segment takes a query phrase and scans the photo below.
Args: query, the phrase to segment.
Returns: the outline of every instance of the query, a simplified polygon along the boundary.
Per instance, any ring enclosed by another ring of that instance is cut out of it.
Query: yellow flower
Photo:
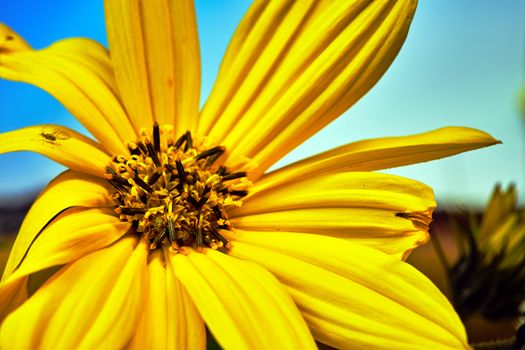
[[[194,7],[190,1],[105,1],[110,56],[102,46],[86,39],[68,39],[36,52],[5,25],[0,29],[0,76],[34,84],[53,94],[97,138],[97,142],[61,126],[34,126],[0,135],[0,152],[28,150],[43,154],[71,169],[54,179],[34,203],[20,230],[0,285],[0,348],[204,348],[205,324],[223,348],[314,348],[314,339],[338,348],[413,349],[449,349],[468,348],[463,326],[447,300],[430,281],[402,260],[413,249],[428,240],[427,230],[435,204],[432,189],[416,181],[372,171],[435,159],[497,143],[490,135],[468,128],[446,128],[418,135],[359,141],[309,158],[270,173],[264,173],[275,162],[350,107],[373,86],[394,59],[406,36],[415,8],[415,1],[256,1],[241,22],[227,50],[212,93],[199,113],[200,62]],[[27,290],[35,273],[57,266],[63,267],[44,284]]]

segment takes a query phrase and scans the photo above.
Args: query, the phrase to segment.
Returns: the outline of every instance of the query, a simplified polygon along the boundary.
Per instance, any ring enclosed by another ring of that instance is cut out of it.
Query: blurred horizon
[[[475,127],[490,133],[504,144],[442,160],[383,171],[416,179],[433,187],[439,204],[449,208],[467,206],[479,208],[484,206],[495,183],[516,183],[520,192],[525,193],[525,146],[524,142],[525,120],[520,116],[518,96],[524,84],[524,27],[525,1],[508,2],[478,1],[475,7],[465,0],[444,0],[437,2],[420,2],[409,35],[399,55],[385,75],[373,89],[341,117],[284,158],[278,165],[283,165],[346,143],[366,138],[407,135],[450,125]],[[36,48],[42,48],[59,39],[75,36],[89,37],[106,44],[102,1],[84,1],[69,2],[62,0],[45,2],[23,0],[3,4],[0,20],[14,29]],[[0,133],[35,124],[60,124],[85,132],[82,126],[52,97],[37,88],[24,84],[0,80]],[[201,104],[211,90],[222,56],[232,34],[250,2],[237,0],[228,2],[196,1],[202,60]],[[0,161],[9,165],[0,176],[0,205],[10,205],[26,196],[30,197],[64,169],[43,157],[25,152],[0,155]],[[520,195],[520,202],[524,201],[525,195]]]

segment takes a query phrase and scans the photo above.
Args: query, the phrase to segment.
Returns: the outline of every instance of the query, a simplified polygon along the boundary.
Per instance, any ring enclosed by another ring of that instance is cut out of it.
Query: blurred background
[[[398,57],[380,82],[349,111],[282,160],[277,166],[356,140],[375,137],[406,135],[450,125],[475,127],[490,133],[504,144],[442,160],[387,171],[419,180],[434,188],[440,211],[453,211],[460,208],[481,212],[495,183],[517,183],[521,204],[524,200],[525,186],[524,138],[525,120],[523,116],[524,58],[525,1],[459,0],[420,1],[408,38]],[[106,44],[102,1],[84,0],[71,1],[61,0],[19,0],[2,2],[0,21],[15,29],[35,48],[42,48],[61,38],[79,36],[91,38]],[[0,155],[0,234],[0,248],[10,246],[6,233],[16,232],[24,213],[34,198],[47,182],[64,169],[60,166],[39,155],[21,152]],[[65,109],[47,93],[29,85],[0,80],[0,132],[37,124],[62,124],[80,131],[86,132]],[[218,1],[196,0],[203,70],[202,103],[212,87],[223,54],[230,38],[250,2],[238,0]],[[439,264],[429,264],[426,254],[435,258],[431,245],[427,246],[412,259],[429,275],[444,276]],[[0,249],[0,265],[6,250]],[[436,216],[439,228],[441,216]]]

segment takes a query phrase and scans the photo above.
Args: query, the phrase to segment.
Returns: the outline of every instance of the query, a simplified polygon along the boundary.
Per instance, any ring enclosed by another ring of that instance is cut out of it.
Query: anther
[[[203,195],[199,200],[197,204],[197,209],[199,209],[203,207],[204,205],[208,200],[209,199],[208,196]]]
[[[225,149],[226,148],[222,147],[223,151],[219,153],[220,152],[215,153],[215,154],[209,157],[206,163],[206,167],[208,167],[215,163],[215,161],[221,157],[224,153]]]
[[[118,214],[128,215],[145,214],[147,210],[144,208],[124,207],[119,207],[115,209],[115,212]]]
[[[230,193],[232,191],[231,186],[227,186],[223,187],[216,191],[224,195],[226,195]]]
[[[147,195],[145,191],[139,188],[138,190],[138,194],[139,198],[143,204],[147,204],[148,200],[148,199]]]
[[[180,180],[180,184],[182,184],[184,183],[186,178],[186,174],[183,166],[181,161],[177,159],[176,164],[178,176]]]
[[[178,138],[174,145],[175,148],[178,149],[179,149],[186,140],[188,132],[187,132]]]
[[[147,148],[142,141],[139,141],[137,144],[138,147],[142,153],[143,154],[147,156],[148,155],[148,151]]]
[[[160,153],[160,130],[159,125],[157,121],[155,121],[153,127],[153,139],[155,152]]]
[[[235,179],[245,177],[247,176],[247,173],[243,171],[239,172],[234,172],[223,176],[222,179],[224,181],[232,180]]]
[[[190,194],[188,194],[187,201],[195,207],[195,209],[200,209],[199,202]]]
[[[148,181],[148,185],[152,186],[157,182],[161,175],[161,173],[162,172],[158,171],[152,175],[149,179]]]
[[[222,219],[223,217],[222,210],[216,205],[212,207],[212,209],[215,215],[216,219]]]
[[[118,175],[107,175],[107,177],[108,179],[117,183],[122,186],[126,187],[130,187],[131,185],[127,180],[122,177]]]
[[[244,197],[248,195],[248,191],[244,190],[236,190],[229,192],[230,195],[235,196]]]
[[[156,166],[159,168],[161,167],[161,164],[158,157],[153,145],[149,142],[148,143],[147,141],[146,146],[148,150],[148,153]]]
[[[212,190],[212,186],[211,185],[207,185],[203,190],[201,197],[207,196],[211,191]]]
[[[225,148],[220,146],[216,146],[216,147],[211,148],[200,153],[194,158],[197,160],[204,159],[212,156],[217,155],[219,156],[223,154],[225,150]]]
[[[153,193],[154,191],[152,187],[145,182],[139,177],[136,174],[133,178],[136,184],[146,191],[150,193]]]
[[[189,149],[193,148],[193,142],[191,134],[188,130],[186,133],[186,141],[184,150],[186,153]]]
[[[227,174],[227,168],[224,166],[220,166],[217,171],[216,173],[220,176],[224,176],[223,175]]]
[[[110,184],[116,189],[119,191],[123,192],[127,192],[127,189],[123,186],[119,184],[112,180],[109,180]]]
[[[168,163],[166,163],[165,166],[166,170],[171,173],[173,173],[176,169],[172,164]]]

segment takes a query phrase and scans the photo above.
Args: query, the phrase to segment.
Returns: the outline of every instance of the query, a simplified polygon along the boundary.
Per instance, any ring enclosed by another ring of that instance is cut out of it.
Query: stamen
[[[147,194],[143,191],[145,190],[139,189],[138,190],[138,195],[140,200],[143,204],[147,204]]]
[[[110,184],[116,189],[119,191],[124,192],[126,191],[126,188],[112,180],[109,180]]]
[[[248,195],[248,191],[244,190],[234,190],[229,192],[230,195],[235,196],[244,197]]]
[[[156,153],[160,153],[160,130],[159,125],[155,120],[153,128],[153,136],[154,148]]]
[[[149,179],[148,181],[148,185],[152,186],[157,182],[161,175],[161,172],[158,171],[152,175]]]
[[[176,169],[172,164],[166,163],[165,166],[167,170],[171,173],[173,173]]]
[[[189,131],[188,131],[185,133],[178,139],[177,140],[174,145],[175,148],[178,149],[186,142],[189,134]]]
[[[197,205],[198,210],[199,209],[202,208],[203,205],[207,202],[209,198],[206,196],[202,196],[204,197],[201,197]]]
[[[224,147],[218,146],[217,146],[210,149],[204,151],[199,154],[194,158],[197,160],[204,159],[214,155],[219,154],[219,156],[223,154],[225,150]]]
[[[224,181],[226,181],[240,178],[248,176],[246,172],[234,172],[223,176],[222,179]]]
[[[146,191],[150,193],[152,193],[154,192],[153,188],[152,188],[145,182],[136,175],[133,179],[136,184]]]
[[[108,179],[122,186],[126,187],[130,187],[131,185],[127,180],[123,178],[118,175],[111,175],[111,174],[107,176]]]
[[[228,168],[220,163],[214,171],[212,167],[227,150],[221,146],[206,147],[204,143],[194,146],[191,134],[188,130],[174,142],[170,127],[162,130],[158,123],[154,123],[152,132],[141,131],[140,140],[128,143],[129,156],[117,155],[111,158],[111,162],[106,169],[105,176],[116,191],[111,196],[115,203],[115,212],[121,220],[132,223],[132,230],[149,241],[151,250],[156,249],[161,245],[168,245],[171,253],[184,252],[186,247],[191,246],[200,251],[205,247],[213,249],[228,249],[231,245],[219,231],[232,229],[227,214],[228,208],[241,205],[241,199],[248,194],[249,181],[241,178],[247,177],[245,171],[230,172]],[[161,134],[167,134],[168,140],[162,145]]]
[[[161,168],[161,164],[156,152],[153,145],[149,142],[147,142],[146,145],[149,154],[154,163],[157,167],[157,168]]]
[[[203,190],[201,197],[207,196],[211,191],[212,190],[212,186],[208,184]]]
[[[180,180],[181,185],[182,184],[185,182],[186,178],[186,173],[183,166],[181,161],[177,159],[176,164],[178,176]]]
[[[189,203],[191,203],[194,207],[196,209],[200,209],[199,202],[190,194],[189,193],[187,199]]]
[[[128,215],[145,214],[147,210],[144,208],[124,207],[119,207],[115,209],[115,212],[118,214]]]
[[[186,142],[184,150],[186,153],[189,149],[193,148],[193,142],[191,134],[188,130],[186,133]]]
[[[137,145],[142,153],[142,154],[147,156],[148,155],[148,151],[147,148],[142,141],[139,141],[137,144]]]
[[[223,218],[221,209],[216,205],[212,208],[212,209],[217,219],[221,219]]]

